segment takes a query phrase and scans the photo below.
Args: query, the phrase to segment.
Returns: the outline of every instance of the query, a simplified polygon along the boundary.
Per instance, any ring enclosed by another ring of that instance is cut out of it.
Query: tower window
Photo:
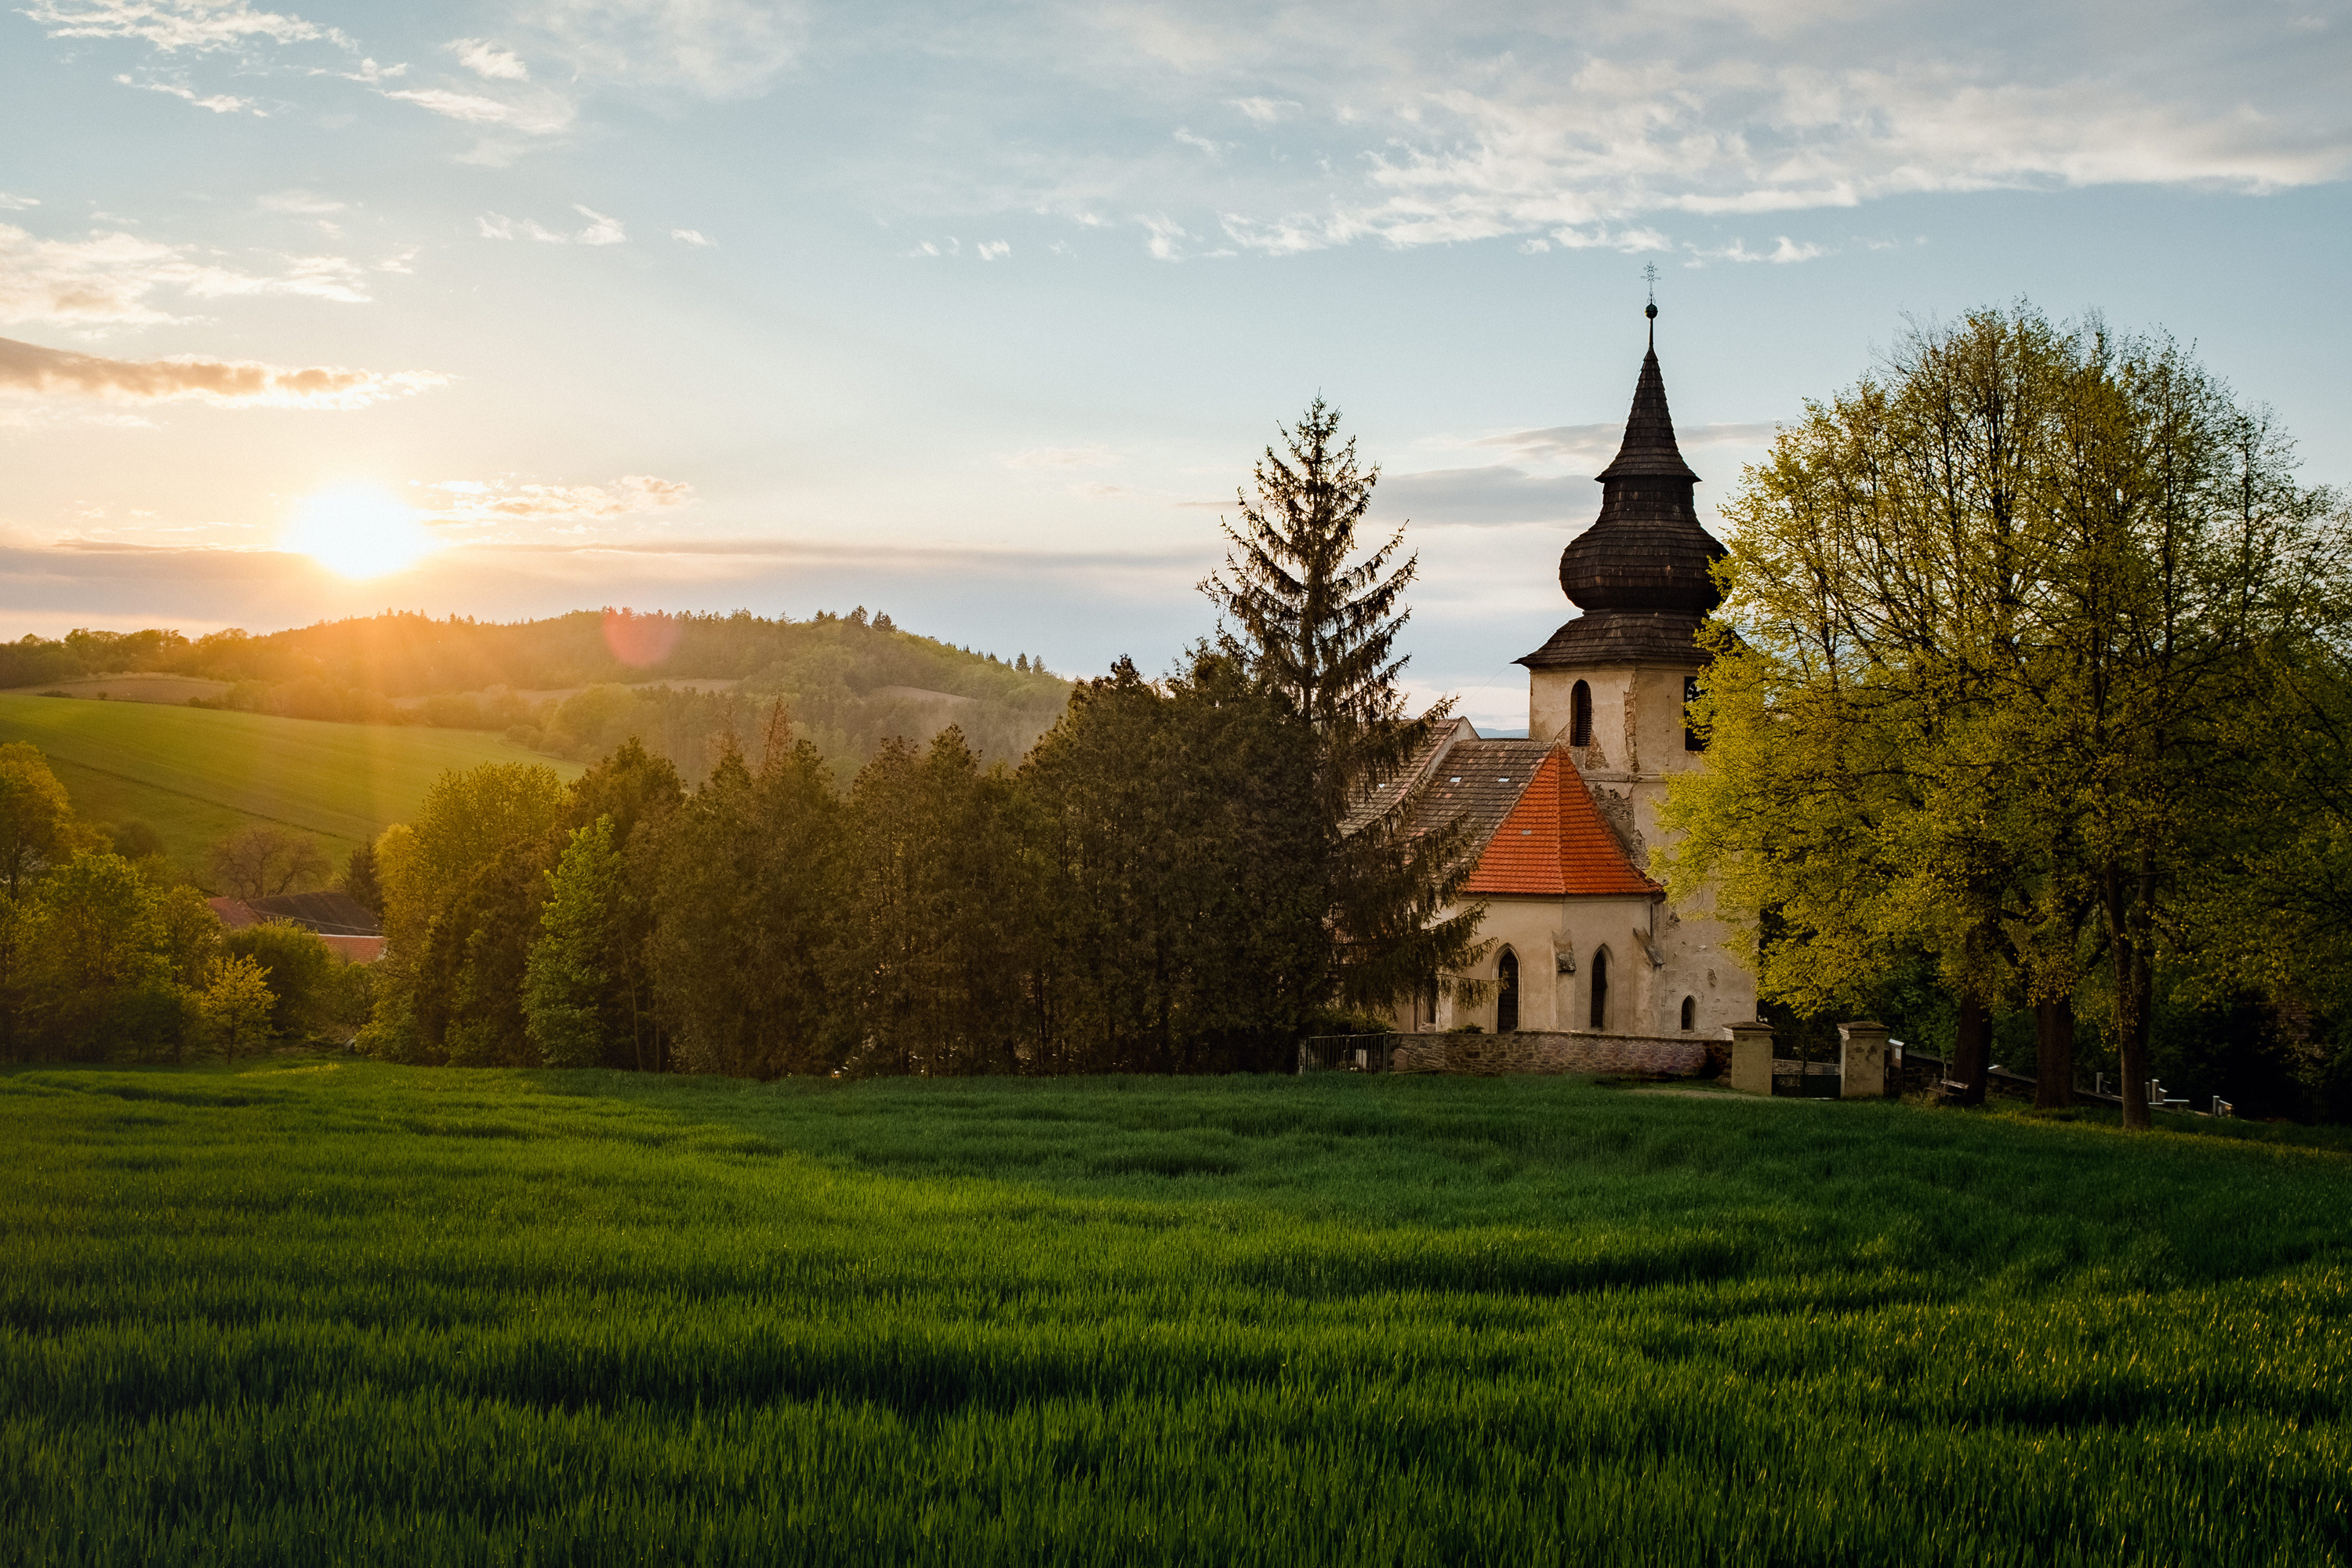
[[[1519,964],[1515,953],[1507,948],[1498,961],[1496,1028],[1497,1033],[1510,1033],[1519,1029]]]
[[[1606,1028],[1610,963],[1607,948],[1600,948],[1593,952],[1591,968],[1589,1020],[1590,1027],[1597,1030]]]
[[[1589,746],[1592,743],[1591,690],[1586,681],[1580,679],[1574,683],[1571,692],[1571,710],[1570,730],[1570,745],[1580,747]]]
[[[1689,721],[1688,705],[1696,701],[1699,695],[1697,676],[1685,676],[1684,687],[1684,700],[1685,706],[1685,721],[1684,729],[1684,740],[1685,752],[1699,752],[1706,748],[1706,737]]]
[[[1695,1028],[1696,1016],[1696,997],[1685,996],[1681,1003],[1680,1018],[1680,1027],[1683,1032],[1692,1032]]]

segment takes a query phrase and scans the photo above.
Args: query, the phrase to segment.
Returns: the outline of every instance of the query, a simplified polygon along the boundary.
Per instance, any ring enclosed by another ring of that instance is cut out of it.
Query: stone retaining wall
[[[1706,1059],[1706,1040],[1693,1037],[1654,1037],[1575,1032],[1521,1031],[1504,1035],[1434,1034],[1395,1038],[1391,1070],[1398,1073],[1444,1073],[1465,1076],[1614,1073],[1696,1076]]]

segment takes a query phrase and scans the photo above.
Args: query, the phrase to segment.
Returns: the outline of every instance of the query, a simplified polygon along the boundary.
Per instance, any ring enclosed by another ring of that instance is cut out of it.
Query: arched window
[[[1571,692],[1571,710],[1570,731],[1570,744],[1576,746],[1590,746],[1592,742],[1591,693],[1588,682],[1580,679],[1574,683]]]
[[[1694,1031],[1696,1019],[1696,998],[1687,995],[1681,1003],[1680,1026],[1683,1032]]]
[[[1519,964],[1515,953],[1507,947],[1499,957],[1497,967],[1497,994],[1496,1032],[1501,1033],[1516,1032],[1519,1026]]]
[[[1589,1026],[1596,1030],[1605,1028],[1607,1018],[1607,999],[1610,966],[1608,950],[1604,947],[1596,950],[1592,955],[1589,985],[1590,994]]]
[[[1684,700],[1685,706],[1685,723],[1684,729],[1684,740],[1686,752],[1703,751],[1706,746],[1706,736],[1689,721],[1687,707],[1698,699],[1698,678],[1695,675],[1685,677]]]

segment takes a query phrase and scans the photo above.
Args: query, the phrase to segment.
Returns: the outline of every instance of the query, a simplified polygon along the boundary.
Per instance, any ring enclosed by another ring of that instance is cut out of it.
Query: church
[[[1467,817],[1477,859],[1465,893],[1486,902],[1487,950],[1474,974],[1483,999],[1419,998],[1399,1004],[1396,1025],[1403,1032],[1447,1031],[1473,1025],[1487,1035],[1530,1036],[1528,1068],[1694,1069],[1706,1042],[1758,1015],[1753,977],[1723,926],[1702,911],[1674,907],[1650,871],[1651,851],[1664,841],[1657,816],[1669,776],[1700,764],[1703,739],[1685,724],[1685,705],[1707,658],[1696,636],[1720,597],[1708,570],[1724,547],[1697,521],[1694,474],[1679,454],[1654,342],[1655,305],[1622,448],[1599,478],[1603,492],[1597,521],[1568,544],[1559,563],[1561,590],[1581,612],[1517,662],[1529,670],[1528,738],[1483,739],[1467,721],[1456,721],[1389,792],[1421,830]]]

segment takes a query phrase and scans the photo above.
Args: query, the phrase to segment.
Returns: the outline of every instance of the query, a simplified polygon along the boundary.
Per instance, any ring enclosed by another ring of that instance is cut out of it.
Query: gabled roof
[[[1573,760],[1562,750],[1553,749],[1538,763],[1513,806],[1485,844],[1477,868],[1465,889],[1468,893],[1577,897],[1606,896],[1654,897],[1663,890],[1633,864],[1617,837],[1601,816]]]
[[[337,889],[314,892],[272,896],[245,900],[218,897],[206,901],[230,929],[239,929],[271,919],[289,921],[325,936],[381,937],[381,923],[346,893]]]
[[[1633,866],[1601,815],[1570,757],[1551,743],[1528,740],[1472,740],[1459,741],[1444,752],[1413,801],[1415,831],[1427,830],[1466,817],[1478,864],[1465,889],[1467,893],[1571,897],[1655,897],[1662,890]]]
[[[220,897],[205,900],[215,915],[229,930],[242,930],[272,920],[288,920],[318,934],[327,946],[347,962],[364,964],[378,961],[387,944],[373,918],[343,892],[331,890],[322,893],[287,895],[247,900]]]
[[[1352,834],[1393,809],[1415,791],[1459,742],[1477,740],[1476,731],[1468,720],[1456,717],[1439,728],[1405,767],[1378,788],[1366,795],[1347,816],[1340,826],[1343,834]]]

